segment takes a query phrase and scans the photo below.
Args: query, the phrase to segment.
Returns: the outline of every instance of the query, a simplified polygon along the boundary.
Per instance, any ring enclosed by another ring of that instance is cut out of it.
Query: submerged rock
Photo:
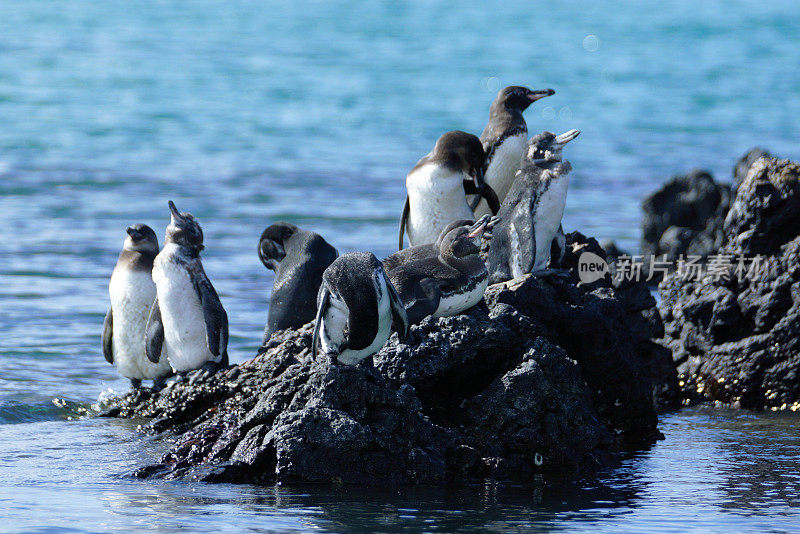
[[[800,408],[800,164],[768,157],[759,159],[751,165],[724,223],[724,242],[717,257],[712,259],[701,278],[674,272],[659,285],[662,298],[660,308],[665,324],[664,345],[670,348],[678,365],[686,402],[716,401],[752,409]]]
[[[159,393],[130,392],[106,415],[153,418],[145,427],[154,432],[172,432],[178,440],[158,464],[141,468],[136,474],[142,477],[187,477],[216,482],[339,482],[362,484],[443,484],[449,481],[490,477],[528,479],[537,473],[556,472],[563,476],[583,475],[615,461],[615,452],[632,444],[649,444],[658,438],[656,407],[672,406],[677,396],[677,378],[669,351],[649,341],[663,332],[652,295],[642,283],[615,289],[607,278],[588,285],[579,283],[574,270],[581,252],[603,253],[595,241],[575,233],[568,235],[568,250],[563,267],[571,270],[546,278],[527,277],[489,287],[485,302],[456,317],[423,320],[401,344],[395,335],[374,358],[374,365],[342,366],[310,354],[312,325],[276,333],[256,358],[194,385],[175,384]]]

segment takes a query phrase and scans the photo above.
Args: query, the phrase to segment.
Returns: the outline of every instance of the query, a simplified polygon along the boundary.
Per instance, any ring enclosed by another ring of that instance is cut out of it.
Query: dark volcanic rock
[[[658,438],[656,407],[672,405],[677,397],[677,378],[669,351],[648,341],[663,331],[653,298],[643,283],[615,289],[607,278],[586,286],[578,282],[574,269],[583,250],[603,254],[596,241],[575,233],[569,235],[564,274],[540,279],[531,276],[490,287],[484,303],[459,316],[423,320],[402,344],[394,335],[370,365],[341,366],[310,356],[311,326],[276,333],[258,357],[195,385],[176,384],[158,393],[130,392],[106,415],[153,418],[146,428],[156,432],[172,431],[178,440],[159,464],[138,470],[138,477],[190,477],[206,481],[267,483],[276,481],[341,482],[363,484],[442,484],[448,481],[487,477],[525,479],[542,472],[581,475],[613,462],[622,445],[649,443]]]
[[[752,409],[799,407],[800,401],[800,248],[800,164],[788,161],[762,157],[753,164],[741,185],[724,225],[725,239],[714,270],[707,270],[701,281],[675,273],[664,280],[660,287],[662,302],[660,307],[665,324],[664,344],[670,348],[677,363],[687,402],[712,400]]]
[[[751,149],[737,160],[733,170],[733,192],[735,194],[746,177],[749,170],[756,161],[762,157],[773,157],[767,151],[759,147],[755,147]]]
[[[647,197],[643,202],[642,241],[642,254],[646,256],[654,255],[661,256],[666,255],[668,261],[674,262],[681,256],[697,255],[704,259],[719,249],[724,239],[722,224],[730,205],[731,193],[730,185],[716,183],[708,171],[694,170],[686,175],[674,177],[659,190]]]

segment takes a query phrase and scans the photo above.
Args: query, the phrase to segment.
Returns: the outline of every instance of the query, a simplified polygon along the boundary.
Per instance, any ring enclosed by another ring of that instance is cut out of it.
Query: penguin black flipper
[[[222,356],[223,359],[222,364],[227,366],[227,348],[229,332],[228,317],[214,288],[207,276],[198,276],[196,283],[196,289],[198,293],[203,311],[204,320],[206,328],[206,337],[209,350],[214,356]]]
[[[319,343],[319,337],[322,319],[324,316],[330,304],[330,291],[323,286],[320,290],[318,298],[318,308],[315,320],[315,324],[312,339],[312,356],[316,356]]]
[[[433,278],[428,278],[420,280],[415,291],[416,297],[414,301],[407,310],[408,316],[410,321],[415,324],[420,322],[426,317],[434,314],[438,309],[441,299],[441,281]]]
[[[405,309],[404,305],[392,283],[387,278],[387,288],[389,293],[392,316],[392,329],[397,332],[400,340],[402,341],[408,336],[410,327],[409,319]]]
[[[560,224],[555,236],[551,245],[551,252],[549,264],[551,268],[557,267],[562,263],[566,250],[566,240],[562,225]]]
[[[102,344],[104,357],[108,363],[113,364],[114,362],[112,342],[113,334],[113,319],[112,310],[110,307],[104,319],[104,326],[102,336]]]
[[[410,211],[410,203],[409,198],[410,197],[406,196],[404,206],[400,220],[399,231],[399,239],[398,250],[403,250],[403,241],[404,237],[405,229]]]
[[[145,345],[147,358],[154,363],[159,363],[164,340],[164,329],[158,299],[156,298],[151,308],[146,327],[146,341]]]
[[[496,193],[490,185],[484,182],[481,189],[478,188],[473,181],[464,180],[464,188],[465,194],[479,195],[478,199],[478,203],[481,198],[485,199],[493,215],[495,215],[499,212],[500,206],[499,198]]]

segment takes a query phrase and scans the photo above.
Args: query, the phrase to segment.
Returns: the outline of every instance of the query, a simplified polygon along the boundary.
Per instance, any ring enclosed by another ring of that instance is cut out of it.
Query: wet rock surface
[[[722,259],[700,279],[675,273],[667,277],[660,285],[662,300],[660,307],[665,326],[664,345],[670,348],[679,367],[680,378],[686,402],[715,401],[751,409],[797,409],[800,404],[800,164],[768,157],[752,161],[723,225],[724,241],[719,251]]]
[[[175,437],[174,447],[156,464],[138,469],[139,477],[191,478],[214,482],[338,482],[362,484],[443,484],[450,481],[491,477],[525,480],[538,473],[556,472],[561,476],[583,475],[614,462],[620,448],[651,443],[658,438],[657,408],[676,405],[678,388],[670,351],[649,341],[664,331],[652,296],[643,283],[614,288],[608,278],[587,285],[579,283],[574,269],[582,251],[604,254],[595,240],[569,233],[563,272],[543,278],[528,277],[489,287],[485,301],[460,316],[423,320],[402,343],[395,334],[371,362],[352,367],[331,364],[324,358],[310,356],[312,325],[276,333],[256,358],[194,385],[177,383],[158,393],[130,391],[107,412],[106,416],[151,418],[143,428]]]

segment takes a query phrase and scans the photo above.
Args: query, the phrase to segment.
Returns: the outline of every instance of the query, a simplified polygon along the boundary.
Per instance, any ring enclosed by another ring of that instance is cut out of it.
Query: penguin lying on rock
[[[579,135],[580,130],[571,130],[558,136],[547,131],[532,138],[521,169],[517,174],[513,185],[505,199],[498,215],[502,219],[494,229],[492,242],[486,261],[489,274],[489,283],[498,283],[517,278],[528,273],[544,273],[554,249],[562,257],[564,244],[561,222],[565,208],[571,165],[567,160],[562,161],[562,151],[565,145]]]
[[[407,314],[397,293],[387,277],[382,265],[373,254],[366,252],[357,252],[341,255],[325,270],[318,296],[318,306],[312,344],[312,354],[316,355],[319,346],[332,362],[354,365],[380,350],[394,331],[403,339],[408,335],[409,326]]]
[[[194,370],[202,370],[191,379],[192,383],[228,366],[228,318],[217,294],[202,266],[200,253],[204,247],[202,229],[191,214],[179,212],[170,200],[171,221],[166,230],[165,247],[154,259],[153,276],[157,291],[157,297],[151,310],[147,325],[147,357],[153,362],[160,362],[162,347],[166,348],[167,356],[172,369],[183,376]]]
[[[513,183],[515,174],[519,169],[526,150],[528,130],[523,113],[532,103],[540,99],[555,94],[554,89],[533,90],[519,86],[510,86],[501,90],[491,105],[489,120],[480,137],[485,153],[484,182],[494,190],[501,204]],[[476,197],[470,197],[470,205],[474,208],[475,218],[490,213],[490,205]]]
[[[147,358],[145,348],[145,329],[150,309],[156,297],[156,288],[151,275],[154,259],[159,252],[158,241],[155,233],[148,225],[136,224],[126,228],[127,236],[108,285],[111,304],[105,319],[102,337],[103,352],[107,361],[115,366],[120,374],[129,379],[134,388],[141,387],[141,380],[152,379],[154,392],[164,387],[164,380],[173,373],[166,357],[162,357],[160,361],[152,362]]]
[[[312,321],[315,317],[317,309],[316,298],[322,282],[323,271],[339,256],[337,250],[316,233],[303,230],[292,224],[284,222],[278,222],[265,229],[261,236],[258,247],[259,258],[268,269],[275,271],[275,278],[270,299],[267,325],[265,329],[262,345],[266,344],[273,332],[290,328],[298,328]]]
[[[499,221],[486,215],[475,222],[453,228],[441,238],[438,250],[417,248],[417,254],[405,261],[390,256],[386,261],[392,267],[387,273],[404,304],[410,322],[415,325],[427,316],[444,317],[458,314],[477,304],[482,299],[488,283],[487,269],[479,255],[482,235]]]
[[[455,220],[464,219],[472,220],[474,216],[466,198],[466,194],[476,194],[487,200],[494,214],[499,208],[499,201],[496,194],[483,180],[484,152],[480,141],[476,136],[460,131],[444,133],[437,141],[433,151],[421,159],[409,173],[406,179],[407,196],[400,222],[399,239],[399,249],[403,249],[403,238],[407,227],[410,245],[414,246],[434,242],[448,223]]]

